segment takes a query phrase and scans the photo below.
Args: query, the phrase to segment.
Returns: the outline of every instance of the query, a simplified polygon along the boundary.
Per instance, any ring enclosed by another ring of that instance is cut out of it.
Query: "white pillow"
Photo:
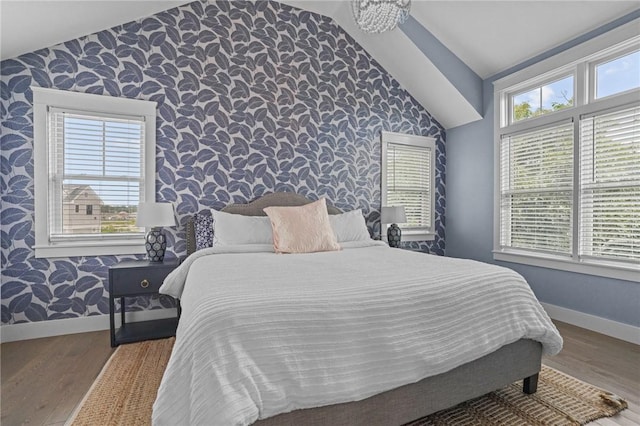
[[[358,241],[369,240],[370,236],[362,213],[361,209],[357,209],[349,212],[333,215],[329,215],[329,221],[337,239],[338,243],[352,241]]]
[[[252,244],[268,244],[273,245],[273,235],[271,223],[268,217],[256,216],[246,216],[238,214],[233,214],[212,210],[212,214],[214,221],[213,225],[214,235],[214,246],[227,245]]]

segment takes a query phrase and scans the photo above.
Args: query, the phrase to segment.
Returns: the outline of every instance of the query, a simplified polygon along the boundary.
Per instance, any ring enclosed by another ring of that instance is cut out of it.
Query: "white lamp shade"
[[[172,204],[168,203],[145,202],[139,204],[138,208],[136,224],[140,227],[152,227],[175,226],[176,224],[173,208]]]
[[[382,207],[381,216],[381,221],[383,224],[398,223],[406,223],[406,215],[404,206],[391,206],[389,207]]]

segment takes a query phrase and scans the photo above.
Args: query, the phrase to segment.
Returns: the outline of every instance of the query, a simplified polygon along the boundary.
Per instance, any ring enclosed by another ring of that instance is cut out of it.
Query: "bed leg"
[[[527,377],[523,380],[523,392],[526,394],[532,394],[536,392],[537,391],[537,387],[539,374],[534,374],[534,375]]]

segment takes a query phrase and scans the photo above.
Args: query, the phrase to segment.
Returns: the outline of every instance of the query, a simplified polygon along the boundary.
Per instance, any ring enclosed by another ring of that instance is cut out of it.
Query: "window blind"
[[[501,136],[500,145],[500,170],[501,246],[522,249],[571,255],[572,251],[573,148],[573,122],[565,122],[544,128],[518,134]]]
[[[49,224],[50,240],[92,238],[102,235],[111,238],[121,236],[130,238],[132,233],[137,234],[143,232],[135,224],[137,206],[143,199],[144,155],[145,138],[144,131],[144,117],[119,117],[49,108],[50,169],[49,184],[50,195]]]
[[[581,134],[580,151],[581,182],[579,218],[580,228],[579,253],[581,257],[635,261],[640,261],[640,105],[616,111],[582,118],[580,125]]]
[[[389,142],[387,146],[387,206],[401,205],[405,207],[407,222],[403,229],[414,229],[429,230],[431,225],[431,177],[433,165],[431,163],[432,155],[431,148],[414,146]]]

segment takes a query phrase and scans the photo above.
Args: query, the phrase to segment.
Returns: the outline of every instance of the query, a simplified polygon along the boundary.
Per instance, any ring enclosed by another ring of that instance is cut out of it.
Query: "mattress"
[[[181,299],[182,311],[174,348],[153,408],[153,423],[157,425],[193,424],[248,425],[259,419],[294,410],[360,400],[385,391],[448,371],[523,338],[541,342],[546,355],[561,351],[562,339],[524,279],[512,270],[469,260],[454,259],[391,248],[379,242],[344,243],[342,251],[305,254],[275,255],[271,246],[244,246],[216,247],[195,252],[167,278],[159,291]]]

